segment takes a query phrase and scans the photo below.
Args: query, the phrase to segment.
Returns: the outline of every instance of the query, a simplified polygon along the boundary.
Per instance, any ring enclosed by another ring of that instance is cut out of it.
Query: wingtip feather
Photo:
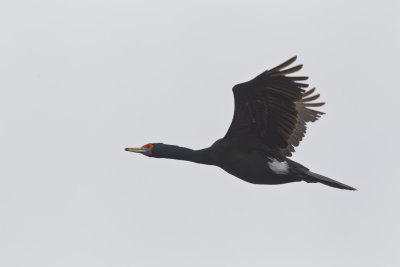
[[[290,65],[294,62],[296,61],[297,57],[298,56],[295,56],[293,57],[279,65],[275,67],[268,71],[270,73],[272,73],[277,72],[286,67]]]

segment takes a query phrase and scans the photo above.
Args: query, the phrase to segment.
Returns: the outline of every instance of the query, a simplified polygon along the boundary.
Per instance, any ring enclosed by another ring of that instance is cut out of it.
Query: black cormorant
[[[313,101],[319,98],[320,94],[314,94],[315,88],[305,91],[309,84],[301,83],[309,77],[292,77],[287,75],[302,69],[302,65],[287,68],[297,59],[294,57],[276,67],[262,73],[250,81],[238,84],[233,87],[235,106],[233,120],[225,136],[206,149],[194,150],[182,147],[160,143],[153,143],[145,145],[140,148],[125,148],[126,151],[141,153],[150,157],[183,160],[204,164],[213,165],[220,167],[229,173],[245,181],[255,184],[267,184],[272,185],[303,181],[310,183],[320,183],[337,188],[351,190],[357,190],[349,186],[311,171],[302,165],[287,158],[294,152],[294,147],[298,146],[306,133],[306,123],[315,121],[324,113],[310,108],[324,105],[324,103]]]

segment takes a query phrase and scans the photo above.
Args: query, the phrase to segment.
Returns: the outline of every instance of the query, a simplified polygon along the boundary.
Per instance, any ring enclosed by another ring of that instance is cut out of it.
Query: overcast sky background
[[[400,205],[398,160],[399,116],[400,1],[130,1],[124,0],[20,1],[2,0],[0,10],[0,162],[0,266],[33,266],[42,267],[67,266],[230,266],[400,266]],[[161,142],[196,148],[206,147],[225,134],[233,115],[232,85],[248,80],[268,68],[276,66],[294,55],[299,55],[298,62],[305,64],[300,74],[309,76],[311,85],[316,86],[326,104],[322,109],[328,114],[311,126],[293,159],[317,172],[358,188],[357,192],[342,191],[319,184],[294,183],[280,186],[259,186],[246,183],[226,173],[219,168],[178,161],[154,159],[123,151],[124,147],[136,147],[152,142]]]

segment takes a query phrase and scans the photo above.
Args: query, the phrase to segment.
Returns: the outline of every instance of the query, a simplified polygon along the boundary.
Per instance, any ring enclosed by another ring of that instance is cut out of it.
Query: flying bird
[[[265,71],[253,79],[249,81],[235,85],[233,89],[235,108],[232,122],[225,136],[217,141],[208,148],[197,150],[161,143],[151,143],[138,148],[126,148],[127,151],[140,153],[149,157],[190,161],[197,163],[217,166],[229,173],[249,183],[273,185],[304,181],[308,183],[320,183],[336,188],[350,190],[357,190],[352,187],[311,171],[302,165],[288,158],[290,157],[305,135],[307,123],[318,120],[325,113],[312,109],[326,104],[321,102],[314,102],[321,96],[315,93],[315,88],[306,91],[308,84],[302,83],[309,77],[299,76],[286,76],[300,70],[302,65],[290,67],[297,57],[293,57],[285,62],[269,70]]]

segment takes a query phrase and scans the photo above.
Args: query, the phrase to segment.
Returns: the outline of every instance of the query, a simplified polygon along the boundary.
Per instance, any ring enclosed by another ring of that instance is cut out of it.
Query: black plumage
[[[315,88],[306,91],[308,84],[302,83],[309,77],[287,76],[301,69],[303,65],[289,66],[297,59],[294,57],[272,69],[262,73],[250,81],[238,84],[233,87],[233,91],[235,102],[235,109],[232,122],[225,136],[208,148],[197,150],[159,143],[152,143],[139,148],[126,148],[127,151],[138,152],[151,157],[184,160],[205,164],[218,166],[233,175],[245,181],[256,184],[279,184],[302,181],[313,183],[317,182],[341,189],[356,190],[351,187],[321,175],[312,172],[305,167],[287,158],[290,157],[305,135],[307,123],[316,121],[323,113],[311,108],[325,105],[321,102],[313,102],[321,96],[315,93]]]

